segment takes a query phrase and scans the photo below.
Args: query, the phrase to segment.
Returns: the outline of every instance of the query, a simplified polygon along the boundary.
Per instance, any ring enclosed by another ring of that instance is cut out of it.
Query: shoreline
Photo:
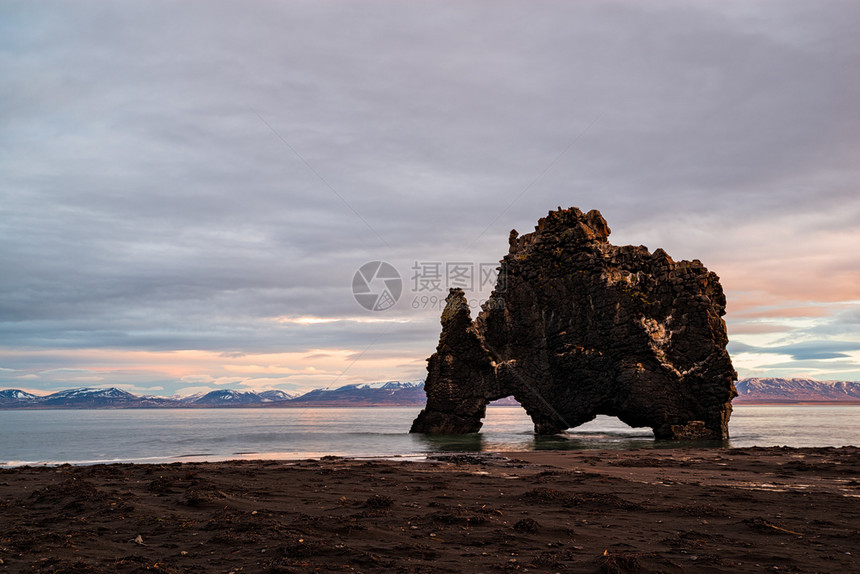
[[[158,464],[107,464],[86,466],[22,467],[0,470],[0,563],[2,572],[310,572],[314,571],[399,572],[525,571],[538,572],[759,572],[765,570],[800,572],[845,572],[855,567],[860,541],[860,447],[791,448],[787,447],[703,448],[558,451],[435,454],[423,461],[323,457],[317,460],[255,460]]]
[[[244,409],[294,409],[307,408],[311,409],[324,408],[349,409],[356,408],[414,408],[419,410],[425,407],[425,402],[417,403],[358,403],[333,401],[330,403],[314,402],[290,404],[290,400],[283,403],[247,404],[223,405],[185,405],[177,406],[153,405],[115,406],[59,406],[44,405],[22,406],[0,406],[0,411],[38,411],[105,410],[155,410],[160,411],[183,410],[221,410]],[[754,400],[750,401],[736,398],[732,401],[732,405],[755,406],[860,406],[860,400],[800,401],[780,401],[776,400],[762,401]],[[486,408],[523,408],[519,405],[490,405]]]

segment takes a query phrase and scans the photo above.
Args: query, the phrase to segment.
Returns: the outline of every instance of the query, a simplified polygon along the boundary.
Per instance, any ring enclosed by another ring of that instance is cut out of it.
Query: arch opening
[[[615,438],[622,439],[627,439],[644,438],[653,439],[655,435],[653,431],[650,427],[634,427],[624,422],[616,416],[603,414],[598,414],[594,419],[578,426],[567,429],[564,433],[569,436],[584,439],[590,438],[609,439]]]
[[[521,404],[515,400],[513,396],[503,398],[492,401],[487,405],[482,422],[481,432],[487,433],[500,432],[506,432],[512,429],[524,429],[532,430],[533,424],[529,415]]]
[[[605,440],[654,439],[654,431],[649,427],[635,427],[626,423],[616,416],[605,414],[598,414],[591,420],[563,430],[559,434],[572,438],[585,440],[592,439]],[[522,404],[511,395],[488,403],[482,421],[481,432],[489,433],[509,431],[513,428],[534,431],[534,422]]]

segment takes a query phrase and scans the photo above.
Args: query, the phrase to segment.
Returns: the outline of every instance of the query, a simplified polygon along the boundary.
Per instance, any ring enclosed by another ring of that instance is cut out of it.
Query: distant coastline
[[[785,406],[789,405],[802,406],[828,406],[826,405],[843,406],[860,405],[860,399],[832,400],[828,400],[814,401],[810,400],[800,401],[786,399],[781,401],[773,400],[752,400],[746,399],[740,400],[737,398],[733,400],[733,405],[777,406]]]
[[[336,388],[315,389],[295,396],[277,390],[260,392],[225,389],[183,397],[140,396],[114,387],[69,389],[42,396],[15,389],[0,390],[0,410],[21,409],[40,410],[53,409],[187,409],[224,408],[312,408],[423,407],[426,399],[423,381],[408,382],[389,381],[376,383],[344,385]],[[840,381],[818,381],[810,379],[748,378],[737,382],[738,396],[733,402],[740,405],[860,405],[860,382]],[[492,402],[489,406],[519,406],[512,396]]]

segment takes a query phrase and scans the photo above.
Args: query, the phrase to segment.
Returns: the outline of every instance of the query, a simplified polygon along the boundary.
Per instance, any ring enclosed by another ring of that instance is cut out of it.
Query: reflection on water
[[[489,450],[483,434],[476,433],[461,435],[435,435],[423,434],[413,435],[421,444],[423,451],[434,452],[481,452]]]
[[[606,449],[675,448],[682,445],[692,447],[718,447],[729,446],[727,441],[655,441],[651,429],[631,428],[614,417],[600,415],[590,422],[556,435],[534,435],[531,420],[520,407],[497,407],[489,410],[480,433],[464,435],[413,435],[421,450],[432,452],[474,452]]]
[[[711,440],[683,441],[654,440],[652,436],[627,436],[623,434],[615,435],[608,433],[597,435],[590,433],[583,436],[573,433],[564,433],[546,436],[525,432],[505,435],[500,433],[476,433],[464,435],[413,435],[419,446],[420,450],[428,452],[476,452],[578,450],[599,449],[619,450],[649,448],[653,449],[686,447],[715,448],[730,446],[728,441]]]
[[[181,460],[223,460],[233,458],[299,459],[331,455],[361,457],[411,457],[437,452],[464,452],[701,447],[791,446],[795,447],[860,445],[860,406],[765,406],[737,405],[731,418],[731,441],[655,441],[651,430],[631,428],[612,417],[603,416],[559,435],[535,436],[529,416],[519,407],[490,407],[480,433],[467,435],[414,435],[407,432],[419,409],[409,408],[207,409],[179,410],[75,410],[3,411],[0,417],[0,466],[31,464],[114,462],[157,462]]]

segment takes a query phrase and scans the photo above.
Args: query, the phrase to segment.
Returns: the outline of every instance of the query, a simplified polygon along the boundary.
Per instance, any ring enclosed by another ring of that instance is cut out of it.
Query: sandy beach
[[[809,449],[778,448],[547,452],[439,456],[423,462],[343,459],[135,465],[130,464],[2,469],[0,478],[0,572],[77,573],[100,572],[250,572],[275,573],[312,572],[857,572],[860,549],[860,448]]]

